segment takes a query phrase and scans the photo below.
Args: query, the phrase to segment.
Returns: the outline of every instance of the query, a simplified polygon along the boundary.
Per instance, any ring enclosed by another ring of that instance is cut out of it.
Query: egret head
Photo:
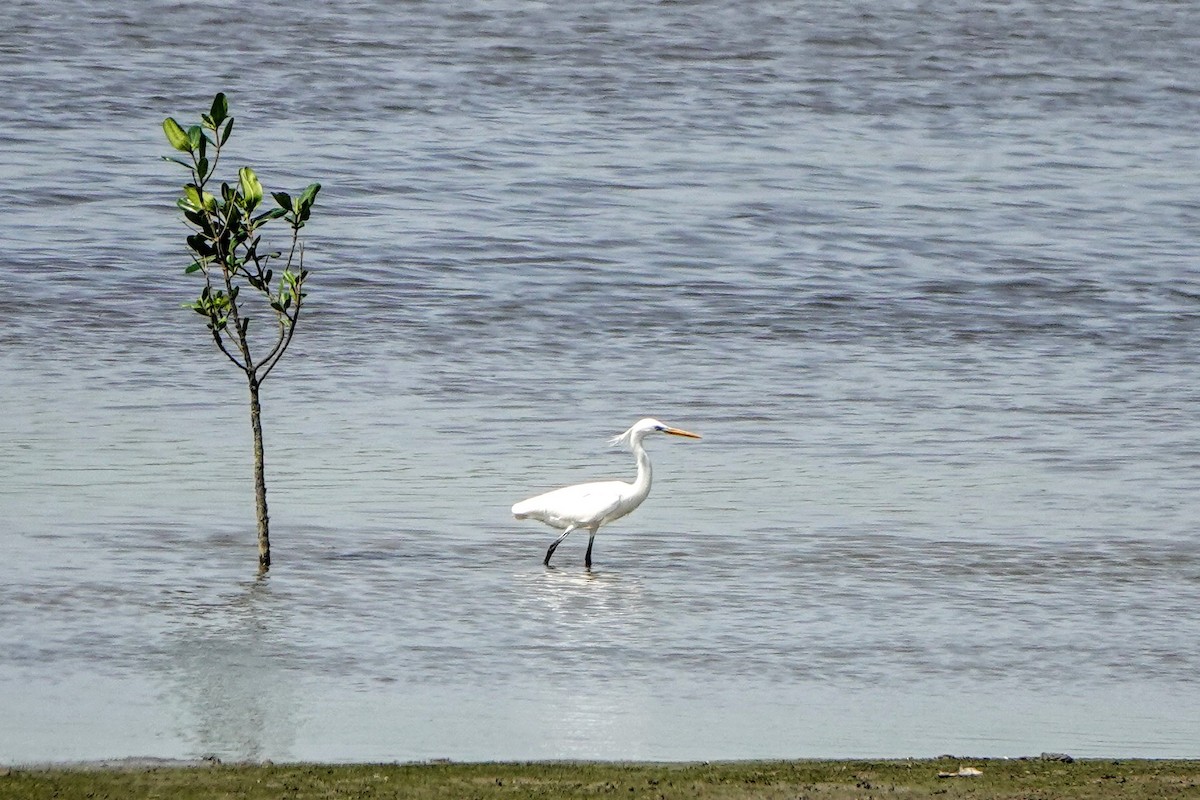
[[[636,423],[625,432],[612,438],[609,443],[613,446],[621,446],[632,447],[646,436],[651,434],[660,433],[697,439],[701,438],[698,434],[672,427],[654,418],[644,418]]]

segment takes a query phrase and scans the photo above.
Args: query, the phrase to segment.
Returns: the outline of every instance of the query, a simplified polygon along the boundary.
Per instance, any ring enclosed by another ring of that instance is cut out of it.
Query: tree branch
[[[279,336],[272,350],[260,363],[260,367],[266,365],[260,380],[264,380],[288,349],[296,328],[302,303],[302,277],[294,285],[294,311],[289,315],[286,310],[276,312],[280,328]],[[303,245],[299,243],[299,227],[292,228],[292,239],[284,269],[285,276],[290,271],[293,261],[299,252],[299,262],[300,274],[303,275]],[[269,287],[266,287],[268,301],[272,300]],[[279,302],[277,297],[273,302]]]
[[[222,335],[216,325],[216,319],[211,320],[211,330],[214,340],[222,353],[236,366],[245,372],[246,369],[245,365],[238,361],[236,357],[232,355],[226,347]]]

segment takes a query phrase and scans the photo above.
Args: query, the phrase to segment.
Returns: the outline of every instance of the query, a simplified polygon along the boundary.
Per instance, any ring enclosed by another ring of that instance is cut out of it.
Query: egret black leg
[[[550,559],[553,554],[559,545],[566,537],[570,533],[574,530],[576,526],[570,526],[549,546],[544,561],[544,566],[549,566]]]
[[[591,529],[589,537],[589,541],[585,556],[585,567],[590,570],[592,563],[592,551],[594,540],[596,533],[596,529]]]

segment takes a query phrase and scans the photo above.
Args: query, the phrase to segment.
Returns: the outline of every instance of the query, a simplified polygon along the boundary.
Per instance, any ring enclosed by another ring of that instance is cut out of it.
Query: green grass
[[[1200,798],[1200,761],[1087,760],[1070,763],[1038,760],[955,759],[949,760],[736,762],[704,764],[544,763],[314,765],[217,765],[213,766],[0,768],[0,796],[3,800],[131,798],[236,798],[240,800],[310,798],[484,798],[700,798],[711,800],[742,798],[973,798]],[[984,773],[977,777],[938,778],[938,772],[955,772],[962,766],[975,766]]]

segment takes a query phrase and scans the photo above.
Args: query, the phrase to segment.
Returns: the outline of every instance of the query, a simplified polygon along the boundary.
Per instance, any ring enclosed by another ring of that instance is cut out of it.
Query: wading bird
[[[646,436],[657,433],[700,439],[700,435],[668,426],[652,417],[641,420],[626,431],[610,440],[610,445],[626,445],[634,452],[637,463],[637,478],[632,484],[617,480],[584,483],[554,490],[517,503],[511,509],[517,519],[531,518],[563,531],[549,547],[543,563],[548,566],[556,547],[573,531],[582,527],[590,532],[584,566],[591,568],[594,537],[601,526],[627,515],[639,506],[649,494],[652,480],[651,463],[642,443]]]

